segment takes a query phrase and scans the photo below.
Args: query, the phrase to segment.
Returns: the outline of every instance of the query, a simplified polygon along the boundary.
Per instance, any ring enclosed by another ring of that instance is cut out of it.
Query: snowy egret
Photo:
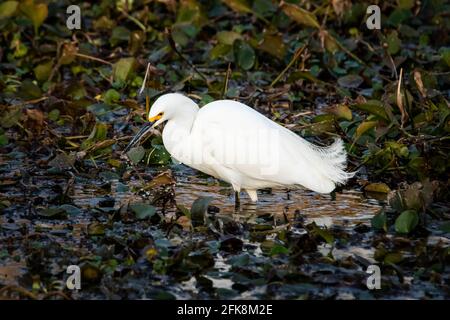
[[[148,122],[131,141],[124,151],[125,152],[142,140],[154,127],[166,122],[162,135],[164,146],[175,160],[207,174],[231,184],[237,196],[242,189],[246,191],[253,202],[257,202],[257,190],[263,188],[286,187],[304,187],[320,193],[331,193],[337,184],[344,184],[354,173],[345,172],[346,154],[342,141],[338,139],[330,147],[320,147],[310,143],[293,132],[271,120],[247,105],[233,100],[220,100],[209,103],[201,108],[191,99],[179,93],[170,93],[161,96],[155,102],[148,115]]]

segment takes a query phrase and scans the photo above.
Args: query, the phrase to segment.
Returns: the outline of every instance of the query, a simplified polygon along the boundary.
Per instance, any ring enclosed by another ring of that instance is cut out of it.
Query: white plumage
[[[164,145],[173,158],[189,166],[227,182],[238,192],[244,188],[253,201],[257,201],[257,189],[272,187],[291,187],[302,186],[320,193],[328,193],[334,190],[336,185],[345,183],[353,174],[344,171],[346,164],[346,154],[341,140],[336,140],[330,147],[315,146],[291,131],[283,127],[242,103],[230,100],[221,100],[212,102],[200,108],[194,101],[181,94],[173,93],[163,95],[156,100],[149,113],[149,121],[157,120],[152,127],[167,121],[162,137]]]

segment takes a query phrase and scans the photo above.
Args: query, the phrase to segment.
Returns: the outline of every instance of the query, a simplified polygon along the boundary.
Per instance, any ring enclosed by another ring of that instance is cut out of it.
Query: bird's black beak
[[[148,122],[144,124],[144,125],[141,129],[133,138],[127,146],[123,151],[123,153],[127,153],[130,149],[136,145],[147,136],[151,129],[154,123],[155,122]]]

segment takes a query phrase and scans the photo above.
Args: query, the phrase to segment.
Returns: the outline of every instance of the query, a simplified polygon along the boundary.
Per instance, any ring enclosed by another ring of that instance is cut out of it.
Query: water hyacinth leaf
[[[19,2],[17,1],[6,1],[0,4],[0,19],[7,18],[13,16],[16,12]]]
[[[415,1],[413,0],[399,0],[397,1],[398,5],[398,8],[405,9],[410,9],[415,5]]]
[[[126,28],[122,26],[117,26],[119,27],[115,27],[112,31],[111,37],[110,37],[109,41],[112,47],[114,47],[118,45],[119,43],[128,41],[130,37],[130,31]]]
[[[324,48],[329,52],[332,52],[330,53],[334,54],[338,51],[340,46],[337,39],[332,36],[328,31],[324,30],[320,30],[319,33],[320,38]]]
[[[242,38],[241,34],[238,33],[233,31],[221,31],[216,34],[217,41],[222,44],[227,45],[233,45],[234,41]]]
[[[320,25],[315,15],[312,13],[294,4],[286,3],[282,0],[280,7],[286,15],[298,23],[306,26],[313,27],[319,29]]]
[[[339,78],[338,80],[338,84],[342,87],[347,88],[358,88],[363,82],[364,81],[362,77],[358,75],[352,74],[350,74]]]
[[[444,48],[440,50],[440,51],[442,58],[442,59],[447,66],[450,67],[450,48]]]
[[[131,73],[134,69],[136,60],[132,57],[128,57],[130,58],[122,58],[117,62],[114,64],[113,69],[113,75],[114,81],[125,82]]]
[[[192,225],[195,227],[201,225],[203,225],[205,221],[205,217],[209,203],[214,199],[211,197],[200,197],[193,202],[191,209],[191,215]]]
[[[393,55],[399,52],[401,48],[401,40],[399,39],[397,31],[393,31],[387,36],[386,40],[388,47],[388,52],[392,55]]]
[[[258,49],[264,51],[281,60],[282,59],[284,58],[286,51],[286,47],[281,36],[281,35],[276,34],[274,35],[266,33],[264,36],[263,41],[258,45]]]
[[[53,121],[57,121],[60,117],[60,113],[59,109],[55,109],[51,110],[48,114],[48,119]]]
[[[26,0],[22,2],[21,2],[19,6],[21,12],[29,19],[30,19],[34,27],[36,34],[39,28],[48,16],[48,8],[46,3],[37,3],[39,4],[34,3],[34,0]]]
[[[64,210],[67,214],[72,215],[80,215],[82,212],[83,211],[79,208],[75,206],[67,204],[65,204],[60,206],[59,205],[59,210],[60,209]]]
[[[142,220],[153,216],[156,212],[156,210],[154,206],[148,204],[142,203],[135,203],[130,205],[131,210],[135,213],[137,219]]]
[[[175,181],[173,177],[170,172],[171,171],[166,171],[153,178],[147,185],[148,188],[152,188],[161,186],[170,185],[175,183]]]
[[[57,219],[63,219],[67,218],[66,214],[66,210],[62,209],[64,208],[56,207],[52,207],[41,210],[38,214],[41,216],[46,218]]]
[[[360,124],[359,124],[356,130],[355,141],[356,141],[363,135],[370,130],[377,126],[378,122],[376,121],[364,121]]]
[[[269,255],[271,256],[283,254],[285,255],[289,253],[289,249],[281,245],[276,245],[272,247],[270,252]]]
[[[250,257],[248,253],[243,253],[238,255],[230,257],[230,258],[228,261],[232,266],[237,268],[246,266],[248,265],[250,261]]]
[[[388,185],[384,183],[371,183],[364,187],[364,190],[367,192],[386,193],[386,194],[390,192],[391,191]]]
[[[120,99],[120,93],[114,89],[108,89],[108,90],[104,95],[104,99],[105,103],[109,104],[113,104],[119,101]]]
[[[344,104],[340,104],[332,109],[331,111],[335,116],[338,120],[344,119],[343,120],[351,121],[353,117],[352,112],[348,106]]]
[[[107,136],[108,127],[106,123],[98,122],[97,122],[94,127],[89,136],[86,140],[84,140],[81,146],[82,149],[86,149],[90,147],[97,142],[106,140]]]
[[[53,65],[52,61],[47,61],[49,62],[42,63],[35,67],[33,71],[34,71],[36,79],[39,81],[46,81],[49,77],[51,73],[53,66]]]
[[[361,103],[352,105],[351,107],[360,110],[368,112],[381,118],[385,120],[389,121],[389,118],[386,112],[382,102],[377,100],[370,100],[365,103]]]
[[[450,233],[450,221],[448,221],[443,223],[439,226],[439,228],[440,230],[447,233]]]
[[[241,40],[237,40],[234,44],[234,52],[236,61],[239,66],[245,70],[248,70],[252,68],[255,62],[256,57],[254,49],[247,43]]]
[[[168,152],[163,145],[155,145],[153,149],[151,151],[149,156],[148,163],[153,164],[162,165],[170,163],[171,159],[171,155]]]
[[[240,13],[252,13],[252,10],[250,6],[246,0],[223,0],[223,4],[224,3],[234,11]]]
[[[42,96],[42,91],[40,87],[34,83],[29,79],[27,79],[22,82],[19,93],[19,96],[25,99],[34,99],[38,98]]]
[[[376,229],[387,231],[387,217],[385,212],[383,211],[385,210],[382,210],[372,218],[371,223],[372,227]]]
[[[7,136],[3,134],[1,134],[0,137],[0,147],[2,147],[8,144],[9,142],[9,140]]]
[[[183,0],[185,1],[180,1],[178,11],[177,9],[177,14],[175,26],[179,25],[184,27],[186,34],[192,38],[196,34],[192,34],[190,30],[196,29],[200,28],[206,21],[206,19],[204,16],[202,8],[200,4],[197,0]],[[192,28],[194,26],[198,28]],[[194,33],[198,33],[195,30]]]
[[[12,127],[18,123],[22,116],[22,113],[20,108],[16,107],[11,107],[8,111],[4,112],[3,110],[2,114],[3,113],[0,117],[0,124],[3,128],[7,129]]]
[[[419,219],[418,213],[414,210],[406,210],[401,213],[397,218],[395,222],[395,229],[397,233],[400,233],[407,234],[414,230],[414,228],[418,225]]]
[[[233,46],[219,43],[209,52],[209,56],[211,60],[214,60],[218,58],[222,58],[225,57],[229,55],[233,56],[232,52],[233,50]]]
[[[334,241],[334,237],[330,232],[330,231],[324,228],[322,228],[313,223],[312,225],[312,229],[315,234],[319,236],[323,239],[329,244],[332,244]]]
[[[401,252],[389,252],[391,253],[387,253],[383,261],[385,264],[394,265],[399,263],[403,260],[403,256]]]
[[[130,149],[127,153],[127,155],[131,161],[135,164],[139,163],[144,157],[145,153],[145,149],[141,146],[137,146]]]

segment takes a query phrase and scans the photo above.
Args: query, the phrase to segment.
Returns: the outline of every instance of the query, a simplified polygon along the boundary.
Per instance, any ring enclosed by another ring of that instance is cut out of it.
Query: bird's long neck
[[[163,142],[165,147],[172,156],[177,160],[188,165],[192,150],[191,145],[191,130],[198,112],[198,106],[196,105],[191,107],[193,108],[188,107],[175,117],[167,122],[163,131]]]

